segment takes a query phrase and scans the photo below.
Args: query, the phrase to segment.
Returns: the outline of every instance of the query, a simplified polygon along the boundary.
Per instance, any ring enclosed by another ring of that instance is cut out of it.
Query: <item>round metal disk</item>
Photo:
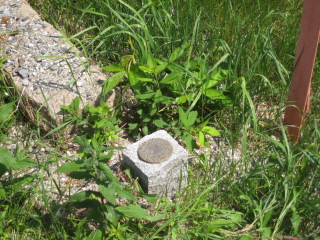
[[[138,151],[138,155],[140,159],[146,162],[151,163],[160,163],[166,161],[172,154],[173,150],[171,144],[166,140],[159,138],[154,138],[144,142],[139,146]]]

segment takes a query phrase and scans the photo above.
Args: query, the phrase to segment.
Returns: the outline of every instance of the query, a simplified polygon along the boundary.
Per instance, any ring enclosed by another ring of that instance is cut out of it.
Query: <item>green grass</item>
[[[213,66],[228,52],[228,57],[220,66],[228,70],[228,75],[219,86],[235,103],[227,108],[216,102],[208,102],[203,107],[202,118],[221,132],[221,150],[217,153],[202,154],[190,160],[189,185],[173,202],[163,199],[149,204],[154,215],[164,214],[162,220],[154,221],[124,216],[118,224],[104,224],[102,230],[108,239],[279,239],[284,236],[305,239],[317,239],[320,234],[319,223],[320,205],[319,195],[320,157],[320,114],[319,109],[320,65],[318,60],[315,66],[311,108],[302,130],[302,136],[299,144],[292,144],[287,139],[281,116],[283,112],[292,70],[302,4],[300,0],[266,1],[231,0],[175,1],[123,1],[96,1],[46,0],[37,1],[29,0],[44,18],[58,27],[89,57],[105,66],[111,63],[119,63],[123,56],[130,55],[142,66],[147,65],[150,54],[159,59],[168,60],[173,50],[185,43],[191,44],[180,63],[186,73],[192,71],[189,65],[194,59],[205,59],[208,66]],[[29,139],[33,139],[35,145],[50,149],[50,155],[35,159],[36,174],[31,184],[23,191],[13,192],[2,198],[0,203],[1,235],[4,239],[94,239],[90,233],[95,223],[88,218],[81,218],[70,205],[52,202],[50,193],[43,183],[47,178],[61,195],[67,196],[54,181],[48,166],[54,164],[58,165],[65,150],[63,139],[43,138],[36,127],[27,125]],[[18,117],[1,125],[1,131],[5,136],[9,127],[24,121],[12,107],[11,113]],[[6,87],[1,86],[0,101],[2,106],[6,103],[20,101],[5,96]],[[233,157],[231,152],[240,152],[239,157]],[[172,112],[172,119],[177,119],[177,112]],[[266,106],[266,113],[261,112],[262,106]],[[32,156],[25,151],[22,156]],[[20,156],[14,152],[14,159]],[[201,108],[195,104],[195,109]]]

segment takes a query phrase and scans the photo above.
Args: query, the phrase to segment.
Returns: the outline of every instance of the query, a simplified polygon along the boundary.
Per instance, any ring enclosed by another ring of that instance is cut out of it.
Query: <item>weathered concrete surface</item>
[[[0,0],[0,55],[8,60],[2,65],[7,76],[5,81],[9,85],[15,87],[15,93],[21,96],[21,105],[32,120],[40,124],[43,129],[47,131],[61,123],[62,115],[60,108],[61,105],[69,105],[74,98],[80,96],[82,107],[88,104],[94,105],[96,102],[101,90],[101,84],[106,78],[106,76],[97,65],[91,63],[58,31],[50,24],[41,20],[39,16],[30,6],[25,0]],[[108,102],[109,106],[114,103]]]
[[[138,177],[142,188],[148,193],[154,193],[160,196],[166,196],[170,198],[173,198],[179,190],[183,189],[187,185],[188,169],[188,152],[178,144],[179,143],[164,130],[160,130],[143,138],[139,141],[131,145],[124,150],[122,154],[122,159],[124,166],[130,168],[134,177]],[[163,162],[157,163],[148,163],[139,159],[138,152],[139,146],[149,140],[156,138],[160,138],[168,141],[172,147],[172,153],[170,157]]]

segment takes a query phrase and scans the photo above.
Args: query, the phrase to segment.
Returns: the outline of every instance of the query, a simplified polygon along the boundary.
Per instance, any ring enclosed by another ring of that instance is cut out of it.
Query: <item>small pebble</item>
[[[83,84],[84,83],[80,81],[76,81],[78,82],[76,83],[78,87],[81,87]]]
[[[41,52],[40,52],[43,56],[44,54],[45,56],[46,52],[45,50],[41,50]]]
[[[59,38],[53,38],[53,40],[56,44],[57,43],[59,42]]]
[[[18,62],[20,66],[24,64],[25,62],[25,60],[21,58],[20,59],[19,57]]]
[[[22,22],[29,20],[29,17],[27,16],[23,17],[22,16],[21,21],[24,21]]]
[[[58,76],[64,69],[63,67],[59,67],[58,71],[57,72]]]
[[[68,48],[66,45],[63,45],[57,50],[61,53],[63,53],[67,52]]]
[[[52,65],[48,68],[53,71],[58,69],[58,66],[54,64],[55,65]]]
[[[22,85],[24,86],[28,86],[29,85],[29,81],[26,79],[22,81]]]
[[[10,47],[6,48],[6,52],[8,55],[11,51],[12,53],[12,48],[9,46]]]
[[[15,2],[10,2],[9,5],[11,7],[16,7],[18,4]]]
[[[9,9],[5,9],[3,12],[4,15],[10,17],[11,15],[11,13]]]
[[[28,76],[28,70],[24,69],[22,69],[18,71],[19,76],[22,78],[27,78]]]
[[[5,7],[1,6],[0,9],[0,14],[1,12],[2,14],[5,9]]]
[[[10,18],[7,16],[2,16],[1,20],[1,24],[9,24]]]

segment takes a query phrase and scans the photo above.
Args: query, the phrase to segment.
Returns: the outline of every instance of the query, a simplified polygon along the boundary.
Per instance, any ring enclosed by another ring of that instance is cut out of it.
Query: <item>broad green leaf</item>
[[[149,112],[150,114],[150,116],[154,116],[158,111],[158,109],[156,103],[154,102],[151,106],[151,108]],[[150,122],[151,119],[146,118],[144,118],[149,120],[146,122]],[[144,119],[143,122],[145,122]]]
[[[169,74],[160,81],[161,84],[173,84],[177,83],[181,80],[182,76],[181,73],[173,72],[175,73],[171,73]]]
[[[100,162],[98,164],[98,169],[102,171],[102,172],[105,176],[108,181],[113,182],[118,182],[118,178],[114,176],[112,171],[107,165],[107,164]]]
[[[118,64],[111,64],[102,68],[104,71],[118,72],[125,71],[125,69],[122,65]]]
[[[13,168],[14,170],[25,169],[32,166],[38,162],[31,160],[33,159],[26,158],[22,158],[24,159],[19,160],[21,159],[15,159],[17,160],[15,166]]]
[[[88,190],[89,191],[85,191],[78,193],[74,194],[71,196],[70,196],[69,200],[72,202],[80,202],[90,199],[95,195],[97,194],[97,192]]]
[[[148,218],[150,216],[146,211],[145,209],[141,208],[141,206],[140,205],[136,205],[130,204],[126,206],[122,206],[116,207],[116,210],[120,212],[126,216],[127,217],[131,217],[139,219],[146,218]]]
[[[149,133],[149,131],[148,126],[144,126],[142,129],[142,131],[144,135],[148,135]]]
[[[158,75],[159,74],[166,69],[167,65],[168,64],[160,64],[162,65],[158,65],[155,70],[156,74]]]
[[[97,139],[92,139],[91,143],[92,143],[93,148],[98,151],[101,149],[101,145],[98,141]],[[104,126],[106,126],[105,124]]]
[[[168,64],[167,67],[173,74],[174,72],[182,74],[183,70],[178,66],[174,64]]]
[[[152,118],[146,117],[145,116],[142,120],[143,123],[149,123],[151,119]]]
[[[15,158],[12,153],[8,150],[0,147],[0,163],[4,165],[7,169],[13,168],[15,167],[17,163]]]
[[[73,178],[74,179],[84,179],[88,180],[93,178],[94,177],[91,171],[86,170],[84,171],[74,171],[69,173],[69,177]]]
[[[196,142],[194,138],[189,134],[187,136],[183,138],[186,144],[186,146],[189,152],[193,152],[193,150],[197,148]]]
[[[193,111],[188,113],[185,113],[181,107],[179,107],[179,118],[180,120],[186,128],[187,128],[193,125],[195,122],[197,118],[197,113],[198,115],[197,111]]]
[[[262,236],[261,240],[269,240],[272,234],[272,230],[271,227],[264,227],[266,228],[261,228],[257,231],[261,231],[262,232]]]
[[[13,180],[13,183],[10,183],[10,185],[6,187],[5,188],[7,193],[15,193],[25,188],[24,187],[24,186],[30,183],[35,179],[35,175],[29,174],[22,177],[18,178],[17,178]]]
[[[139,69],[145,73],[153,73],[154,71],[154,69],[144,66],[139,66]]]
[[[131,86],[135,86],[139,81],[137,80],[135,75],[134,72],[130,71],[128,73],[128,78],[131,85]]]
[[[76,112],[80,111],[79,110],[80,103],[80,99],[78,96],[74,98],[69,106],[70,108],[71,109],[75,111]]]
[[[122,78],[125,74],[125,72],[119,72],[115,74],[114,74],[105,81],[103,85],[104,89],[104,92],[107,93],[111,90],[115,88],[121,80]]]
[[[155,68],[156,68],[157,64],[155,58],[150,54],[148,54],[147,59],[147,63],[149,68],[153,69],[153,73]]]
[[[0,123],[4,122],[5,121],[10,117],[14,110],[15,104],[15,102],[11,102],[7,104],[5,104],[0,106]]]
[[[176,60],[180,58],[186,54],[186,50],[189,45],[190,44],[184,43],[186,44],[183,44],[179,47],[175,48],[177,49],[174,49],[169,58],[170,62],[174,62]]]
[[[171,105],[175,100],[173,98],[166,96],[161,96],[154,100],[154,103],[158,103],[167,104]]]
[[[104,206],[105,210],[104,212],[107,219],[107,220],[111,222],[113,226],[117,226],[119,219],[120,216],[119,215],[114,208],[114,207],[108,204],[107,204],[105,205]]]
[[[142,109],[138,109],[137,112],[141,117],[143,114],[143,110]]]
[[[292,213],[291,221],[293,229],[293,231],[294,235],[298,234],[299,229],[301,221],[301,218],[297,210],[293,207],[292,208],[293,212]]]
[[[137,128],[138,124],[136,123],[129,123],[128,125],[129,127],[128,128],[129,130],[133,130]]]
[[[155,93],[154,99],[155,97],[155,99],[162,96],[162,93],[160,89],[158,89]]]
[[[263,220],[260,227],[266,227],[268,224],[272,216],[273,212],[273,210],[270,210],[264,214],[263,219]]]
[[[150,194],[144,193],[142,189],[140,189],[139,194],[144,199],[151,203],[155,203],[158,199],[157,195],[155,194]],[[142,188],[139,186],[137,186],[137,188]],[[135,184],[139,185],[138,183]]]
[[[224,229],[229,228],[234,226],[234,223],[233,225],[232,221],[224,219],[216,219],[211,221],[210,221],[208,225],[208,232],[214,232],[220,229]]]
[[[153,92],[149,92],[151,93],[139,94],[138,94],[135,96],[137,100],[138,99],[144,100],[147,99],[152,99],[154,97],[155,93]]]
[[[226,78],[227,74],[228,71],[226,70],[221,69],[213,73],[210,77],[210,78],[206,84],[205,88],[211,88],[217,86],[220,82]]]
[[[188,113],[188,126],[192,126],[196,121],[198,113],[196,112],[198,111],[192,111]]]
[[[178,98],[177,99],[177,104],[183,104],[187,102],[187,97],[186,96],[182,96]]]
[[[228,216],[228,218],[233,222],[239,224],[242,222],[242,217],[241,213],[235,213]]]
[[[99,189],[99,190],[105,199],[109,201],[111,204],[115,204],[116,199],[115,196],[115,189],[113,185],[111,184],[110,184],[107,186],[100,184],[98,185]]]
[[[209,79],[206,85],[205,86],[206,90],[207,89],[214,87],[220,83],[222,81],[219,81],[215,79]]]
[[[153,124],[159,128],[163,128],[168,126],[168,124],[164,121],[161,119],[157,119],[153,121]]]
[[[206,126],[202,127],[201,131],[210,135],[211,136],[215,137],[220,136],[220,133],[214,128],[209,126]]]
[[[103,238],[103,232],[99,229],[92,231],[90,234],[86,239],[87,240],[102,240]]]
[[[3,152],[1,147],[0,149],[0,164],[1,163],[4,165],[6,165],[3,163],[5,162],[1,162],[2,159],[1,158],[2,156],[4,161],[8,161],[9,159],[9,165],[12,165],[9,167],[15,170],[24,169],[25,169],[32,166],[32,165],[36,164],[36,161],[34,161],[31,159],[27,158],[24,151],[17,151],[15,156],[9,151],[5,149]],[[2,155],[3,153],[3,156]]]
[[[208,142],[204,134],[202,133],[204,132],[199,131],[198,137],[199,143],[201,146],[207,147],[208,146]]]
[[[224,108],[229,108],[233,107],[234,103],[233,102],[230,98],[226,96],[226,99],[221,100],[221,103]]]
[[[208,89],[205,91],[205,95],[210,98],[214,100],[221,99],[226,99],[226,97],[221,91],[214,89]]]
[[[181,107],[178,108],[179,114],[179,118],[183,125],[186,127],[188,126],[188,120],[187,115]]]
[[[116,185],[115,186],[116,193],[120,196],[119,197],[134,201],[137,200],[135,196],[128,191],[124,189],[123,188],[121,185],[118,184]]]
[[[95,221],[100,223],[104,221],[104,213],[101,211],[102,205],[100,201],[96,199],[91,199],[93,200],[86,200],[85,202],[79,203],[74,203],[72,204],[79,208],[80,207],[82,206],[86,208],[90,208],[89,215],[88,213],[88,218],[92,218]]]
[[[57,170],[57,172],[62,173],[67,173],[80,171],[84,170],[85,166],[85,164],[83,160],[76,160],[78,161],[69,162],[62,164]]]

